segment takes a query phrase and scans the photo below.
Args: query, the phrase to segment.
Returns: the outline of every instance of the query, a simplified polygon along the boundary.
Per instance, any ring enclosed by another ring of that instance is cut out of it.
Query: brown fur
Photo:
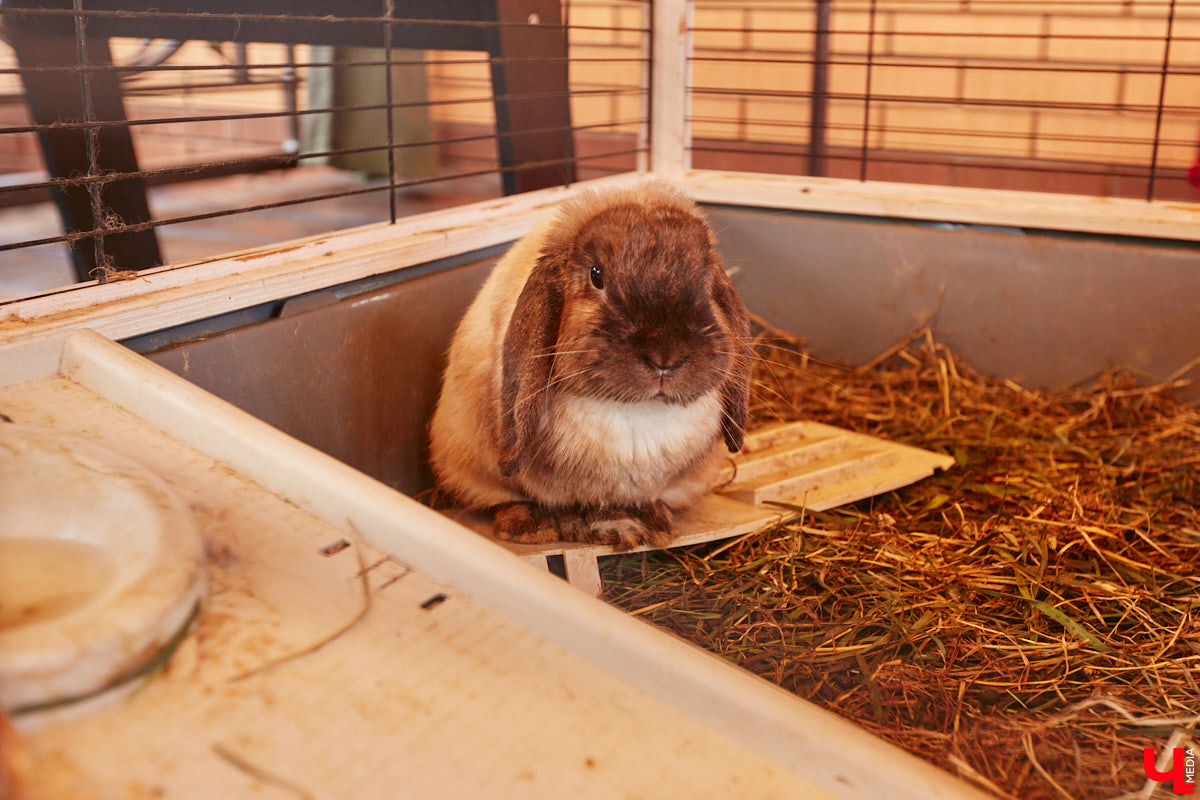
[[[433,464],[442,486],[475,507],[527,501],[559,513],[559,531],[627,547],[664,541],[671,528],[669,507],[684,508],[711,487],[717,468],[714,444],[720,440],[730,452],[740,449],[746,415],[750,367],[748,317],[714,250],[715,237],[695,205],[662,183],[631,190],[582,196],[566,203],[553,221],[520,242],[501,260],[464,318],[452,346],[446,380],[431,429]],[[498,534],[530,538],[529,520],[509,512],[497,517]],[[611,520],[615,509],[633,520],[634,533],[616,535]],[[565,509],[582,509],[568,521]],[[592,285],[594,268],[601,286]]]

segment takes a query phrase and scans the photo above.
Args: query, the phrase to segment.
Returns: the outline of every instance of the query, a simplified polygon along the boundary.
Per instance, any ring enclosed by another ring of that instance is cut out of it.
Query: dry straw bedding
[[[955,456],[955,467],[913,486],[819,515],[792,509],[783,524],[730,542],[604,560],[606,599],[825,707],[1001,796],[1024,799],[1170,796],[1169,788],[1148,786],[1142,768],[1142,748],[1187,745],[1200,717],[1200,408],[1172,396],[1182,381],[1153,384],[1124,371],[1107,371],[1082,387],[1040,392],[977,374],[922,330],[865,368],[825,363],[810,357],[803,343],[773,331],[759,337],[752,421],[816,420]]]

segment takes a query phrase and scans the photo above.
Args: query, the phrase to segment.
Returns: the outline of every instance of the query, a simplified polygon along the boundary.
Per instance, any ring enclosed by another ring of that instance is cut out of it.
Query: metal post
[[[828,65],[830,57],[829,41],[830,35],[831,0],[816,0],[815,16],[810,128],[809,165],[809,174],[815,176],[824,176],[826,169],[826,143],[825,139],[828,99]]]
[[[1170,71],[1170,56],[1176,5],[1175,0],[1171,0],[1167,19],[1157,107],[1153,145],[1146,196],[1147,201],[1153,201],[1156,179],[1160,145],[1166,86]]]
[[[871,0],[869,15],[864,96],[863,121],[860,160],[860,166],[859,181],[866,181],[869,158],[870,136],[870,111],[875,38],[876,16],[876,0]]]

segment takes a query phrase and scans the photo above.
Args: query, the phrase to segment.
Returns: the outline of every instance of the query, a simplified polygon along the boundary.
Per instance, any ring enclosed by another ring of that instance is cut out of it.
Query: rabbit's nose
[[[648,350],[642,354],[643,361],[653,370],[658,372],[660,376],[666,375],[682,366],[688,361],[688,357],[684,354],[668,350]]]

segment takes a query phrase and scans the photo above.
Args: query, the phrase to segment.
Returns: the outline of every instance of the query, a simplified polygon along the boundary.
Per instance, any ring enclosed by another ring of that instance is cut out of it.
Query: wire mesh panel
[[[574,0],[564,6],[569,59],[566,67],[571,89],[570,108],[576,169],[579,180],[635,169],[643,162],[646,146],[649,3],[638,0]],[[489,59],[483,54],[441,52],[427,61],[430,91],[435,101],[434,115],[443,134],[442,150],[466,164],[489,164],[494,157],[493,137],[479,134],[495,124],[490,97]]]
[[[699,0],[694,11],[691,99],[694,167],[1154,199],[1197,199],[1194,185],[1200,103],[1200,3],[1193,0],[1106,0],[1063,2],[1024,0],[834,0],[738,3]]]
[[[647,3],[630,0],[474,0],[446,4],[430,0],[156,3],[68,0],[21,0],[0,6],[4,37],[0,60],[0,301],[52,289],[77,280],[115,280],[163,263],[179,264],[265,244],[637,168],[646,149]]]

